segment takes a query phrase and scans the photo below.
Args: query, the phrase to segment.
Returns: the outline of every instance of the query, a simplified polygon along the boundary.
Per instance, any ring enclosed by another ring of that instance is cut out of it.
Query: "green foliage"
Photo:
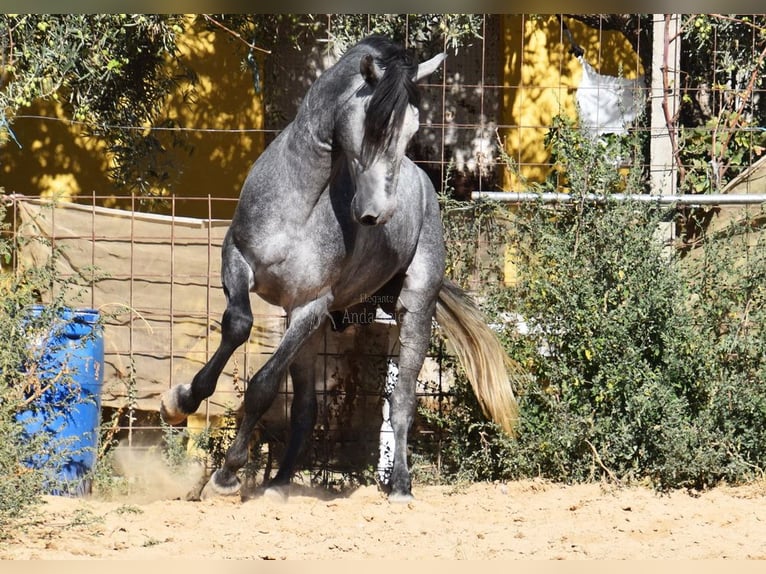
[[[438,197],[443,218],[448,224],[444,226],[445,243],[449,246],[446,259],[446,274],[462,285],[494,285],[503,277],[503,255],[505,247],[506,227],[509,222],[509,215],[498,203],[488,202],[478,202],[467,204],[451,197],[449,188],[445,183],[445,191]]]
[[[332,18],[331,41],[342,51],[368,34],[380,34],[385,35],[409,47],[457,50],[461,47],[468,45],[474,40],[482,36],[482,15],[475,14],[339,14]]]
[[[25,431],[25,425],[18,418],[21,413],[32,412],[44,423],[62,411],[62,405],[75,409],[79,398],[72,394],[78,387],[66,370],[51,370],[57,367],[42,357],[47,353],[56,351],[47,342],[65,304],[62,298],[68,287],[75,287],[76,279],[61,281],[56,278],[55,267],[57,254],[54,250],[54,256],[44,265],[12,272],[0,269],[0,477],[0,531],[39,502],[41,494],[47,490],[72,448],[68,440],[41,431],[30,436]],[[7,235],[7,224],[3,223],[0,235],[0,252],[4,257],[3,263],[8,263],[19,238]],[[40,314],[30,314],[29,307],[38,302],[41,292],[52,293],[52,298]],[[0,203],[0,222],[5,222],[6,208]],[[62,288],[51,289],[53,285]]]
[[[208,465],[212,468],[219,468],[224,464],[227,451],[234,441],[237,431],[237,424],[236,415],[234,411],[227,409],[218,426],[214,428],[206,426],[203,431],[194,437],[194,445],[197,449],[201,450],[208,459]]]
[[[484,286],[478,295],[492,323],[505,322],[501,336],[511,355],[526,367],[531,377],[518,394],[521,416],[518,440],[510,440],[484,418],[463,377],[458,376],[453,407],[445,414],[423,413],[443,430],[442,467],[456,479],[505,479],[538,476],[564,481],[585,481],[603,477],[618,481],[650,481],[658,488],[709,486],[723,480],[737,483],[762,474],[766,464],[766,358],[763,329],[766,311],[766,251],[764,241],[746,233],[750,225],[737,225],[715,236],[703,236],[703,248],[689,255],[660,243],[657,228],[672,221],[673,213],[645,204],[577,201],[586,193],[641,192],[641,174],[618,172],[601,148],[585,149],[586,143],[571,123],[559,118],[549,140],[561,173],[537,189],[552,192],[563,181],[576,200],[570,205],[528,204],[518,208],[494,206],[495,214],[504,211],[513,224],[496,229],[484,239],[514,246],[517,269],[516,281],[507,287],[495,282]],[[475,209],[477,221],[487,221],[485,204],[469,204],[460,211],[443,212],[448,236],[463,228]],[[529,332],[519,335],[513,317],[523,317]]]
[[[154,127],[171,125],[161,116],[166,98],[184,71],[167,63],[176,53],[176,37],[182,30],[183,19],[177,15],[79,14],[2,14],[0,18],[0,146],[13,136],[10,125],[17,114],[37,100],[53,100],[61,103],[67,116],[86,125],[94,135],[104,138],[115,159],[112,175],[114,182],[128,190],[147,194],[151,187],[163,184],[172,174],[163,162],[162,146],[153,131],[136,128],[140,126]]]
[[[552,119],[551,126],[543,142],[550,150],[552,167],[551,174],[539,191],[559,191],[563,188],[571,194],[580,197],[590,193],[603,194],[623,192],[629,187],[634,193],[639,193],[643,184],[643,175],[640,169],[643,145],[646,135],[641,129],[628,137],[606,134],[594,140],[584,131],[577,129],[575,122],[569,117],[558,115]],[[632,166],[621,171],[620,166]]]
[[[704,193],[717,192],[761,156],[766,148],[766,132],[762,128],[766,119],[766,105],[758,93],[763,88],[762,79],[766,71],[766,15],[724,15],[693,14],[682,16],[683,50],[681,66],[684,71],[681,113],[679,118],[680,132],[679,155],[683,166],[681,186],[688,193]]]
[[[408,47],[458,50],[482,35],[483,18],[481,14],[262,14],[228,14],[215,16],[215,20],[223,24],[246,40],[263,49],[271,49],[278,40],[285,39],[298,49],[322,41],[342,52],[369,34],[383,34]]]

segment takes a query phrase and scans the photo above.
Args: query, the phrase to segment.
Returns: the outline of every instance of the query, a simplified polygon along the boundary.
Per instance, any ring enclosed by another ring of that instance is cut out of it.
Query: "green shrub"
[[[25,431],[25,423],[19,421],[19,415],[33,408],[36,415],[43,421],[51,421],[61,403],[76,407],[77,401],[67,390],[74,388],[71,375],[64,370],[50,372],[45,369],[56,368],[41,360],[44,350],[55,351],[51,347],[39,344],[49,336],[64,306],[63,295],[67,289],[50,289],[54,285],[74,284],[75,280],[59,281],[55,273],[56,254],[46,265],[18,270],[11,269],[12,258],[17,249],[21,237],[7,234],[6,207],[0,203],[0,258],[2,265],[0,272],[0,477],[0,532],[7,531],[6,527],[14,520],[23,516],[40,501],[40,497],[50,485],[72,447],[67,445],[68,440],[55,436],[51,433],[39,432],[29,436]],[[29,314],[29,306],[40,302],[42,292],[52,293],[52,298],[41,313],[35,315]],[[57,391],[52,393],[47,388],[55,381]],[[43,401],[37,400],[43,393],[47,398]]]
[[[549,140],[560,173],[540,188],[551,192],[563,184],[576,200],[571,205],[528,204],[518,208],[494,205],[491,221],[485,204],[443,213],[448,236],[475,212],[475,222],[493,226],[490,233],[480,228],[487,242],[513,245],[517,263],[517,281],[507,288],[497,281],[482,284],[479,297],[492,323],[504,322],[501,335],[511,355],[525,366],[530,375],[527,385],[517,390],[521,414],[518,440],[513,441],[502,435],[494,424],[485,420],[464,379],[458,376],[453,407],[444,414],[423,413],[443,431],[442,466],[452,478],[501,479],[540,476],[562,481],[586,481],[604,477],[617,481],[649,481],[659,488],[709,486],[721,481],[738,482],[761,476],[766,465],[766,351],[762,330],[766,320],[766,250],[762,241],[747,248],[741,225],[709,237],[699,228],[704,247],[691,255],[657,241],[658,226],[671,222],[676,211],[645,204],[610,201],[599,203],[577,201],[584,193],[641,192],[641,178],[632,170],[622,174],[607,160],[602,148],[587,141],[565,120],[559,120]],[[450,245],[454,257],[464,263],[476,254],[462,244],[459,250]],[[519,336],[512,317],[523,316],[530,332]],[[511,226],[496,223],[510,219]]]

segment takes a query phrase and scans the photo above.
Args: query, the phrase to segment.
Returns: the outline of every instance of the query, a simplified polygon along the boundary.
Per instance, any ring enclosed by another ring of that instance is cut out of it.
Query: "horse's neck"
[[[309,90],[299,108],[293,123],[296,129],[300,131],[310,143],[311,146],[327,152],[331,152],[338,106],[347,99],[347,95],[338,91],[334,86],[339,82],[329,77],[337,75],[334,70],[330,70],[320,77],[317,81]]]
[[[321,194],[326,187],[332,174],[333,164],[333,137],[336,106],[339,98],[328,98],[325,94],[317,93],[316,85],[309,92],[301,105],[295,118],[287,129],[283,146],[279,153],[290,155],[291,174],[298,182],[305,194]]]

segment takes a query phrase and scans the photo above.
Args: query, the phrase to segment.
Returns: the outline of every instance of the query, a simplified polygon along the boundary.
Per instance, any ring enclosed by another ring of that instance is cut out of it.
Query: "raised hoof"
[[[414,500],[414,496],[410,493],[403,493],[391,492],[388,496],[388,501],[392,503],[401,504],[406,504],[411,502]]]
[[[160,398],[160,414],[163,421],[170,425],[176,425],[181,423],[187,418],[188,414],[180,410],[178,398],[183,388],[190,386],[188,385],[179,385],[169,389],[162,394]]]
[[[220,470],[216,470],[212,475],[200,494],[200,500],[206,500],[223,496],[233,496],[239,493],[240,489],[240,481],[234,475],[233,480],[227,481],[222,481],[221,477]]]
[[[289,495],[289,484],[287,485],[271,485],[264,490],[264,497],[270,500],[283,503],[288,501]]]

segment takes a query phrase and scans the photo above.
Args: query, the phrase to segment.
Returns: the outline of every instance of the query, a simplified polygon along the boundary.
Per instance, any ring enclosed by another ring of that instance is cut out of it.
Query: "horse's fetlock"
[[[179,424],[185,420],[188,414],[195,411],[186,409],[184,404],[187,400],[189,393],[189,385],[179,385],[169,389],[161,395],[160,404],[160,413],[162,420],[171,425]]]

